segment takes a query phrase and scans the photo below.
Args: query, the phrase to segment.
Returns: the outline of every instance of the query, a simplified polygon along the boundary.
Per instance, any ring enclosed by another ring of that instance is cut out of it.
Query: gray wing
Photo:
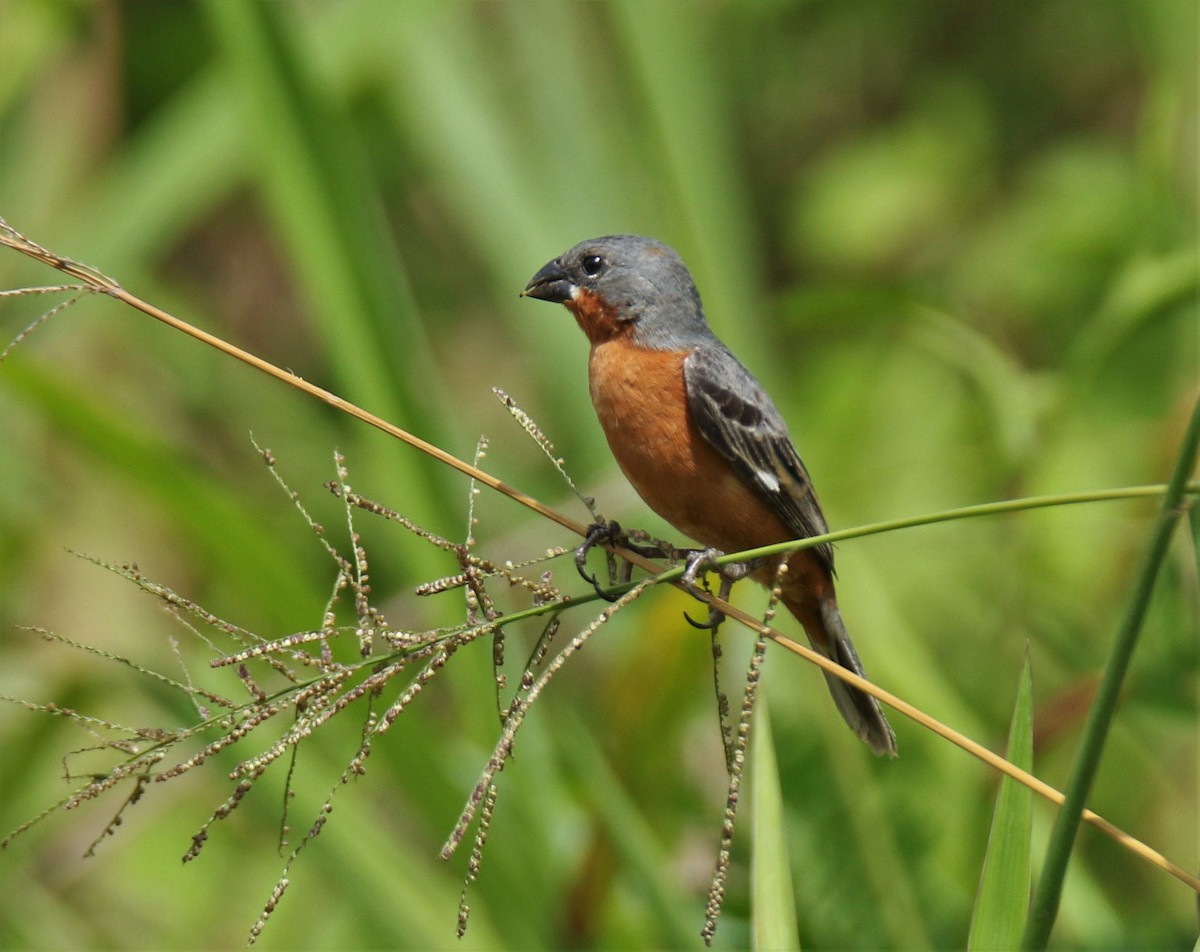
[[[688,405],[693,418],[704,438],[743,476],[797,538],[808,538],[828,531],[809,476],[789,436],[785,422],[768,395],[751,373],[724,346],[700,345],[683,362]],[[826,544],[813,550],[829,570],[833,571],[833,546]]]

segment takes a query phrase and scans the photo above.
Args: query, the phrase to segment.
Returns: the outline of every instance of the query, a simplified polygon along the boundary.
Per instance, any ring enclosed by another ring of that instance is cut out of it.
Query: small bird
[[[590,341],[589,391],[597,416],[618,464],[642,499],[670,524],[707,548],[689,566],[689,578],[718,555],[821,534],[828,531],[808,474],[790,438],[786,423],[763,387],[709,328],[694,280],[676,251],[655,239],[618,234],[582,242],[546,264],[532,278],[521,295],[565,305]],[[801,624],[814,650],[861,676],[865,673],[840,615],[835,595],[833,549],[827,544],[789,554],[780,599]],[[895,736],[875,698],[828,674],[824,675],[839,711],[853,730],[877,754],[897,755]],[[745,568],[760,584],[774,585],[780,557]]]

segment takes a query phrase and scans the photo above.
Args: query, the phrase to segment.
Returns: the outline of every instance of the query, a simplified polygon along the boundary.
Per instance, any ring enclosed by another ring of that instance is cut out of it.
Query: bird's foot
[[[588,527],[583,543],[575,551],[575,563],[580,576],[591,585],[602,598],[615,602],[615,597],[609,594],[601,585],[597,576],[589,573],[586,567],[587,556],[590,550],[598,544],[614,542],[621,532],[619,524],[598,517],[598,521]],[[615,564],[610,552],[607,557],[610,579],[615,571]]]
[[[701,589],[711,595],[705,577],[709,571],[716,571],[721,580],[717,596],[721,601],[728,601],[733,584],[742,579],[761,566],[763,559],[720,565],[716,562],[725,553],[713,547],[681,553],[686,557],[686,569],[680,581],[692,595],[702,600]],[[725,614],[710,603],[708,621],[699,623],[684,611],[684,618],[694,627],[704,630],[716,630],[725,618]]]
[[[643,544],[648,537],[638,530],[624,531],[618,522],[600,519],[589,526],[584,541],[575,551],[575,561],[577,569],[582,578],[593,586],[599,596],[609,601],[614,601],[618,598],[600,584],[598,577],[587,571],[586,562],[589,551],[597,545],[604,545],[606,549],[607,566],[610,585],[629,582],[632,571],[632,563],[623,562],[618,572],[617,560],[609,547],[618,546],[648,558],[667,558],[673,556],[674,550],[665,548],[665,544],[654,541],[649,544]]]

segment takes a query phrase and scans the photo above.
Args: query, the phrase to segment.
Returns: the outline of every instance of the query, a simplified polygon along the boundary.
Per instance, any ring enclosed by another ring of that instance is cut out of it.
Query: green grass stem
[[[1123,684],[1151,598],[1158,573],[1164,561],[1176,525],[1187,508],[1184,498],[1188,488],[1188,476],[1195,469],[1200,443],[1200,404],[1199,400],[1193,410],[1149,544],[1135,580],[1128,607],[1119,627],[1109,660],[1085,725],[1077,760],[1065,792],[1065,800],[1055,822],[1022,943],[1022,949],[1045,950],[1057,914],[1068,864],[1087,799],[1096,775]]]

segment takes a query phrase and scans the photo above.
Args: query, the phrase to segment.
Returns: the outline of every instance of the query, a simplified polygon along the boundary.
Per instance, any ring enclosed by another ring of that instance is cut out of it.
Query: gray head
[[[617,235],[585,240],[546,264],[531,280],[521,295],[567,305],[593,342],[612,333],[629,331],[640,345],[660,349],[685,349],[713,339],[704,317],[701,300],[687,268],[674,250],[657,240],[635,235]]]

